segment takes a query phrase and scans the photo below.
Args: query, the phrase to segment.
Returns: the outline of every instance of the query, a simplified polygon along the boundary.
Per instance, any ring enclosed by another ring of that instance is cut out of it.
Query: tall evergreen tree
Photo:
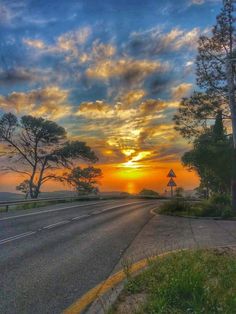
[[[205,132],[195,139],[193,149],[182,156],[182,161],[185,166],[196,171],[201,179],[201,186],[216,193],[223,193],[225,194],[230,193],[232,170],[232,162],[233,148],[232,137],[228,137],[222,121],[222,112],[219,111],[213,126],[209,128]]]
[[[198,49],[198,54],[196,62],[197,70],[197,85],[201,88],[201,92],[195,94],[189,99],[183,100],[180,106],[179,112],[174,118],[176,124],[176,128],[186,137],[197,136],[206,130],[209,125],[208,120],[215,119],[219,109],[222,110],[224,117],[230,118],[232,128],[234,148],[231,173],[231,178],[232,206],[236,212],[236,97],[236,51],[235,0],[224,0],[222,9],[217,18],[216,24],[213,28],[210,36],[203,35],[199,38]]]

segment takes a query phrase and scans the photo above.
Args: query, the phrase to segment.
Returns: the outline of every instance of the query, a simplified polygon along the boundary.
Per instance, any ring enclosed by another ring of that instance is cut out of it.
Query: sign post
[[[167,185],[169,188],[170,186],[171,192],[171,196],[173,199],[173,188],[177,186],[177,185],[174,180],[173,178],[177,177],[176,176],[173,170],[174,169],[171,169],[168,174],[167,177],[171,178],[170,179]]]

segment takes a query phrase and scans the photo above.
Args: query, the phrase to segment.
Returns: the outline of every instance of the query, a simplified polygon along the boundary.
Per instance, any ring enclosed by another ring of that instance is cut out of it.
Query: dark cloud
[[[21,84],[29,82],[35,81],[35,76],[30,70],[24,69],[8,69],[10,70],[0,71],[0,83],[3,85],[10,85]]]
[[[183,49],[192,50],[196,48],[197,40],[200,34],[200,30],[196,28],[188,31],[178,28],[174,28],[168,32],[157,27],[143,32],[135,32],[131,34],[129,41],[126,48],[129,53],[136,55],[148,57],[161,56],[166,56],[170,54],[177,53]]]

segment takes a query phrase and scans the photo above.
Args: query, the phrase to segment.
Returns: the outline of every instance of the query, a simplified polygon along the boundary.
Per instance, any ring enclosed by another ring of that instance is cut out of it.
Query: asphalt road
[[[51,206],[41,210],[11,213],[0,216],[0,313],[7,314],[22,313],[26,314],[49,313],[60,313],[84,293],[109,276],[130,245],[152,216],[150,210],[156,206],[157,201],[127,200],[120,201],[95,201]]]

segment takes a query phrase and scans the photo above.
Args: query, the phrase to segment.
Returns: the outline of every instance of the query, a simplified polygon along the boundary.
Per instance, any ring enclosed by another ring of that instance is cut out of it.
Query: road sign
[[[172,199],[174,194],[173,192],[173,188],[177,186],[177,185],[173,179],[173,177],[171,177],[167,185],[169,188],[170,186],[171,194]],[[174,172],[173,173],[174,175]]]
[[[176,177],[175,173],[174,173],[173,169],[171,169],[168,174],[167,177],[174,178],[172,177]]]
[[[177,185],[173,179],[174,178],[171,178],[168,183],[167,186],[170,187],[176,187]]]

